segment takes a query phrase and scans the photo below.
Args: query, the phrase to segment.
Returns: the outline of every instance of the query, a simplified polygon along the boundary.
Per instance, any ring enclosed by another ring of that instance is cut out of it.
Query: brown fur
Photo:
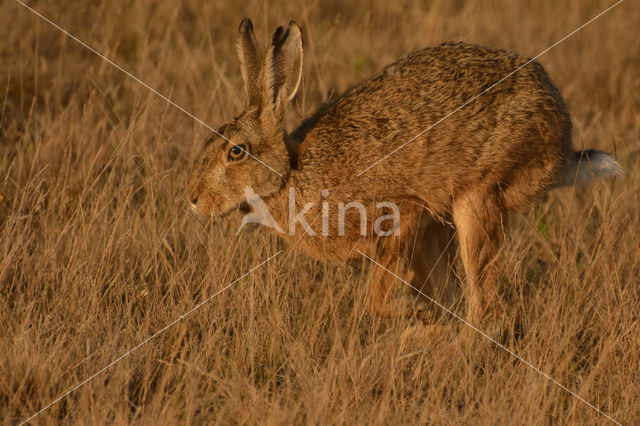
[[[448,43],[417,51],[393,63],[318,110],[289,136],[283,130],[283,109],[296,92],[302,69],[302,32],[293,21],[286,30],[278,27],[263,58],[259,57],[250,21],[244,20],[240,28],[239,50],[248,100],[247,110],[219,130],[228,140],[213,135],[197,160],[188,188],[195,210],[207,216],[225,215],[245,202],[244,187],[249,186],[263,198],[286,234],[282,236],[313,257],[343,263],[365,253],[396,274],[423,282],[428,278],[424,268],[433,268],[433,246],[444,251],[446,241],[453,237],[453,228],[437,220],[452,216],[466,276],[467,315],[473,323],[487,317],[487,309],[499,303],[497,259],[504,236],[503,223],[509,210],[520,208],[555,186],[561,185],[574,156],[571,139],[571,121],[564,101],[539,62],[532,62],[366,172],[358,177],[359,173],[528,61],[516,53],[463,43]],[[328,237],[322,235],[321,206],[324,200],[333,208],[340,202],[360,201],[367,207],[368,218],[376,218],[382,213],[374,206],[377,201],[394,201],[401,209],[400,233],[387,237],[374,236],[370,219],[365,237],[360,235],[358,211],[348,213],[344,237],[337,234],[337,213],[331,210]],[[398,280],[377,266],[371,273],[371,309],[381,315],[408,314],[407,306],[393,305],[393,290]],[[307,202],[315,203],[305,216],[317,236],[308,236],[301,228],[292,236],[288,235],[288,199],[290,186],[296,189],[296,212]],[[247,156],[241,161],[228,161],[227,154],[234,143],[247,145],[251,154],[278,171],[282,177]],[[421,260],[409,262],[407,255],[417,230],[431,230],[418,244]],[[320,196],[322,189],[329,189],[329,197]],[[444,267],[436,265],[440,276]]]

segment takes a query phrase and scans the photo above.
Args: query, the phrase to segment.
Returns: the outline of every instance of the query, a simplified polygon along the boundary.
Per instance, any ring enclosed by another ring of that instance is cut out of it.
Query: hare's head
[[[205,216],[226,215],[246,202],[245,188],[249,187],[261,197],[268,197],[283,187],[290,171],[290,159],[286,144],[283,123],[283,112],[286,105],[295,95],[301,78],[302,64],[302,34],[299,26],[292,21],[286,29],[279,27],[274,33],[263,59],[258,47],[250,20],[246,19],[241,22],[238,46],[242,75],[247,96],[247,109],[231,122],[224,125],[208,139],[197,160],[188,184],[189,198],[195,211]]]

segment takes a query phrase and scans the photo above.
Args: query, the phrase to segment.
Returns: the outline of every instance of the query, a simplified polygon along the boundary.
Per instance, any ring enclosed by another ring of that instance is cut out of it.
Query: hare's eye
[[[245,157],[247,150],[246,145],[242,144],[237,144],[239,145],[234,145],[229,149],[228,154],[228,159],[231,161],[237,161]]]

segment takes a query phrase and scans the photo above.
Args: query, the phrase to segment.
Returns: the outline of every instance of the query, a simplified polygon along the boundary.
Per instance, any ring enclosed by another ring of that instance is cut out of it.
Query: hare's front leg
[[[451,309],[455,303],[460,284],[455,277],[455,260],[457,251],[456,234],[455,228],[449,224],[443,223],[429,216],[421,222],[420,232],[409,250],[408,257],[411,261],[411,268],[414,273],[413,284],[422,296],[433,300]],[[447,314],[434,303],[429,303],[430,310],[437,316]]]
[[[497,312],[500,308],[501,299],[498,290],[498,271],[497,258],[503,242],[503,222],[504,212],[501,201],[499,187],[469,193],[455,200],[453,211],[454,222],[457,230],[461,256],[466,274],[466,294],[467,316],[468,321],[477,326],[495,326],[495,324],[483,324],[484,321],[497,319],[489,311]]]
[[[394,236],[383,240],[381,248],[378,253],[378,258],[371,265],[369,280],[370,286],[367,307],[369,311],[385,318],[400,317],[411,317],[416,311],[420,311],[420,302],[411,295],[408,284],[412,282],[413,274],[408,267],[406,260],[406,250],[399,238]]]

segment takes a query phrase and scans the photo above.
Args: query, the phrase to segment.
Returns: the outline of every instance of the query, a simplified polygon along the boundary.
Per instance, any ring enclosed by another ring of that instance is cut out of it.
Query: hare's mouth
[[[204,203],[204,205],[189,203],[189,209],[198,216],[205,219],[211,219],[215,221],[229,216],[236,211],[239,211],[244,214],[251,212],[249,204],[245,201],[238,204],[230,206],[223,210],[224,206],[216,205],[220,203]]]
[[[214,206],[208,206],[204,204],[189,202],[189,209],[199,217],[205,219],[216,219],[220,217],[227,215],[225,214],[220,214]]]
[[[212,210],[212,215],[210,216],[217,218],[225,218],[229,216],[236,211],[239,211],[245,214],[250,212],[250,209],[248,203],[244,202],[241,203],[235,206],[228,208],[226,211],[222,212],[213,212]]]
[[[197,208],[196,204],[192,203],[189,203],[189,207],[192,212],[199,215],[202,215]]]

